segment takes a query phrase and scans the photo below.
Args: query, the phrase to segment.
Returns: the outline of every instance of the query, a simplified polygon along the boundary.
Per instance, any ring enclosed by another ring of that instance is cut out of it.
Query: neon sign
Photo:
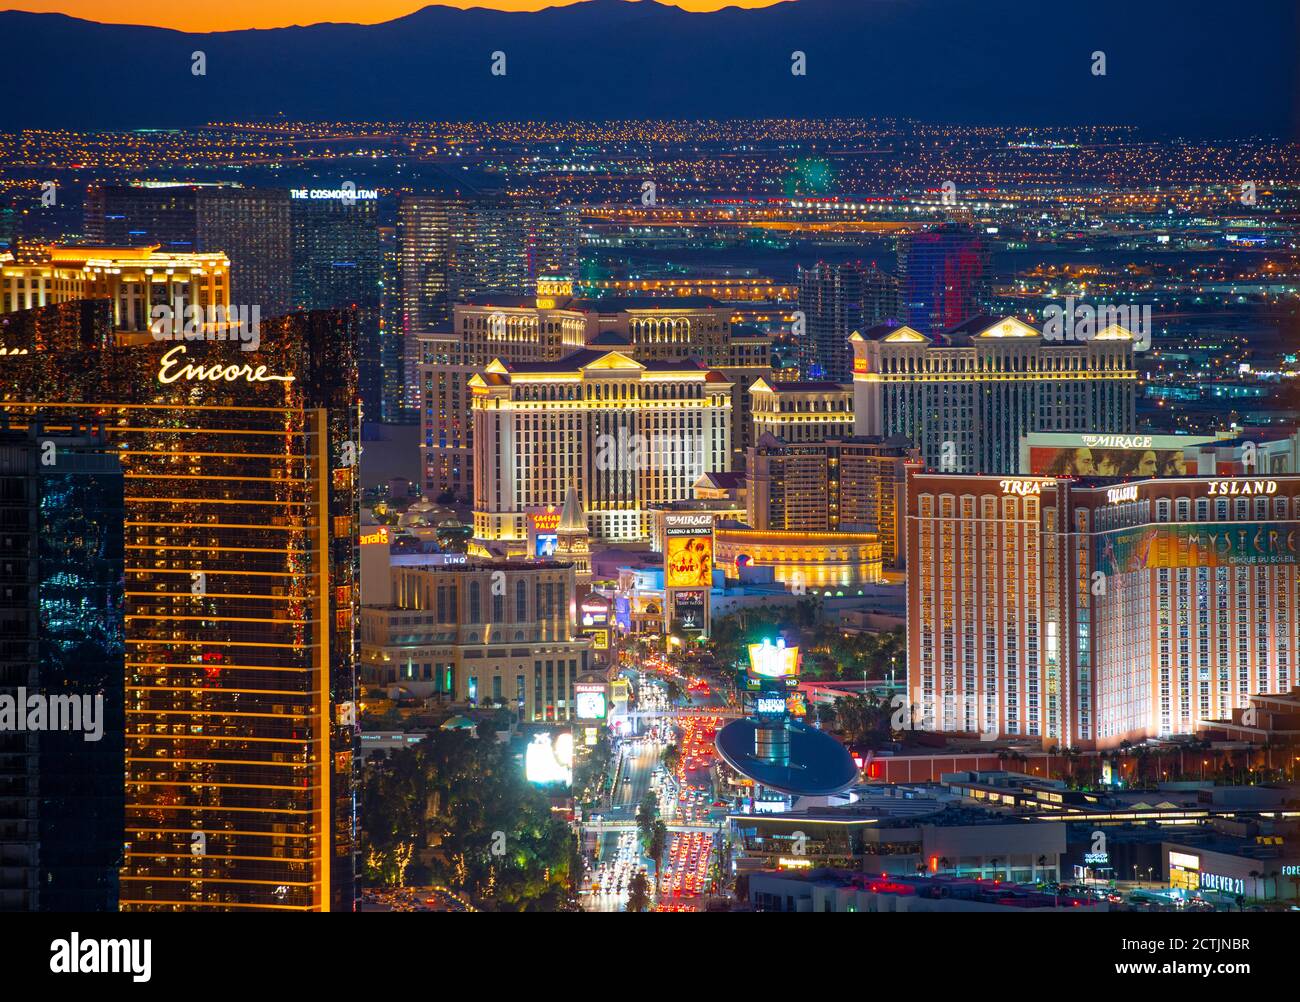
[[[1233,480],[1229,481],[1214,481],[1209,483],[1209,495],[1232,496],[1258,495],[1262,494],[1269,495],[1275,494],[1277,490],[1277,482],[1270,480]]]
[[[1020,480],[1000,480],[999,485],[1003,495],[1013,494],[1020,496],[1036,496],[1042,494],[1043,482]]]
[[[248,364],[206,365],[180,362],[175,355],[188,353],[185,345],[175,345],[161,357],[157,378],[160,383],[169,384],[184,379],[188,381],[231,382],[243,381],[252,383],[265,382],[294,382],[295,376],[268,373],[265,365],[252,366]]]
[[[1107,491],[1107,502],[1111,504],[1126,501],[1137,501],[1137,485],[1129,485],[1121,487],[1112,488]]]

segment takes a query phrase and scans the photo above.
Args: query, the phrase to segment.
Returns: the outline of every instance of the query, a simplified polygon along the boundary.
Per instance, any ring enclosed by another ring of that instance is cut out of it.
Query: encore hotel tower
[[[315,312],[262,322],[259,351],[242,351],[239,342],[156,340],[147,333],[111,335],[85,329],[54,342],[41,337],[0,356],[0,390],[12,427],[38,422],[52,434],[86,424],[102,425],[123,466],[125,490],[125,846],[120,895],[121,910],[351,910],[353,897],[354,814],[352,805],[354,664],[357,396],[354,319],[349,313]]]

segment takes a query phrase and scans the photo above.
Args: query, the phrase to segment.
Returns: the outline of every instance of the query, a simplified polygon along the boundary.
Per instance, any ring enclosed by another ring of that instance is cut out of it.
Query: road
[[[638,869],[653,875],[654,863],[642,854],[636,826],[637,807],[649,791],[657,792],[659,814],[670,834],[656,910],[688,911],[704,907],[714,837],[727,810],[714,807],[711,771],[713,730],[728,719],[738,715],[716,691],[688,691],[683,678],[676,676],[682,697],[670,704],[664,678],[655,670],[639,671],[638,703],[631,717],[640,721],[642,734],[617,741],[618,769],[609,807],[598,815],[585,820],[584,830],[595,838],[598,858],[587,879],[582,906],[591,911],[625,911],[628,884]],[[663,750],[669,742],[679,745],[682,760],[674,776],[666,773],[661,766]],[[659,739],[653,741],[647,733],[658,724]]]

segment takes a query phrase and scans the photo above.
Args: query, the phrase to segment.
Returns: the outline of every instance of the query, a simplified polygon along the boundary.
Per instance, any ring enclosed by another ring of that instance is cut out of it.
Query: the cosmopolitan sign
[[[292,199],[317,200],[337,200],[342,201],[365,200],[377,200],[378,196],[377,190],[369,189],[343,188],[339,189],[290,189]]]
[[[290,375],[268,373],[266,365],[253,366],[247,363],[221,364],[220,362],[208,365],[182,362],[178,356],[188,353],[185,345],[175,345],[161,357],[157,378],[159,383],[170,384],[181,380],[201,382],[237,382],[242,381],[251,383],[274,382],[290,383],[296,378]]]

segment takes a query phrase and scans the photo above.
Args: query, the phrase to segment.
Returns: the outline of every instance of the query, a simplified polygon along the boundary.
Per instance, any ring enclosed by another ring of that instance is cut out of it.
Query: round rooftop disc
[[[740,773],[769,789],[796,796],[825,796],[841,792],[854,785],[858,777],[858,770],[848,751],[834,738],[801,722],[788,721],[789,743],[789,763],[782,765],[767,762],[757,757],[755,738],[759,725],[753,718],[742,718],[728,724],[716,734],[715,746],[721,758]]]

